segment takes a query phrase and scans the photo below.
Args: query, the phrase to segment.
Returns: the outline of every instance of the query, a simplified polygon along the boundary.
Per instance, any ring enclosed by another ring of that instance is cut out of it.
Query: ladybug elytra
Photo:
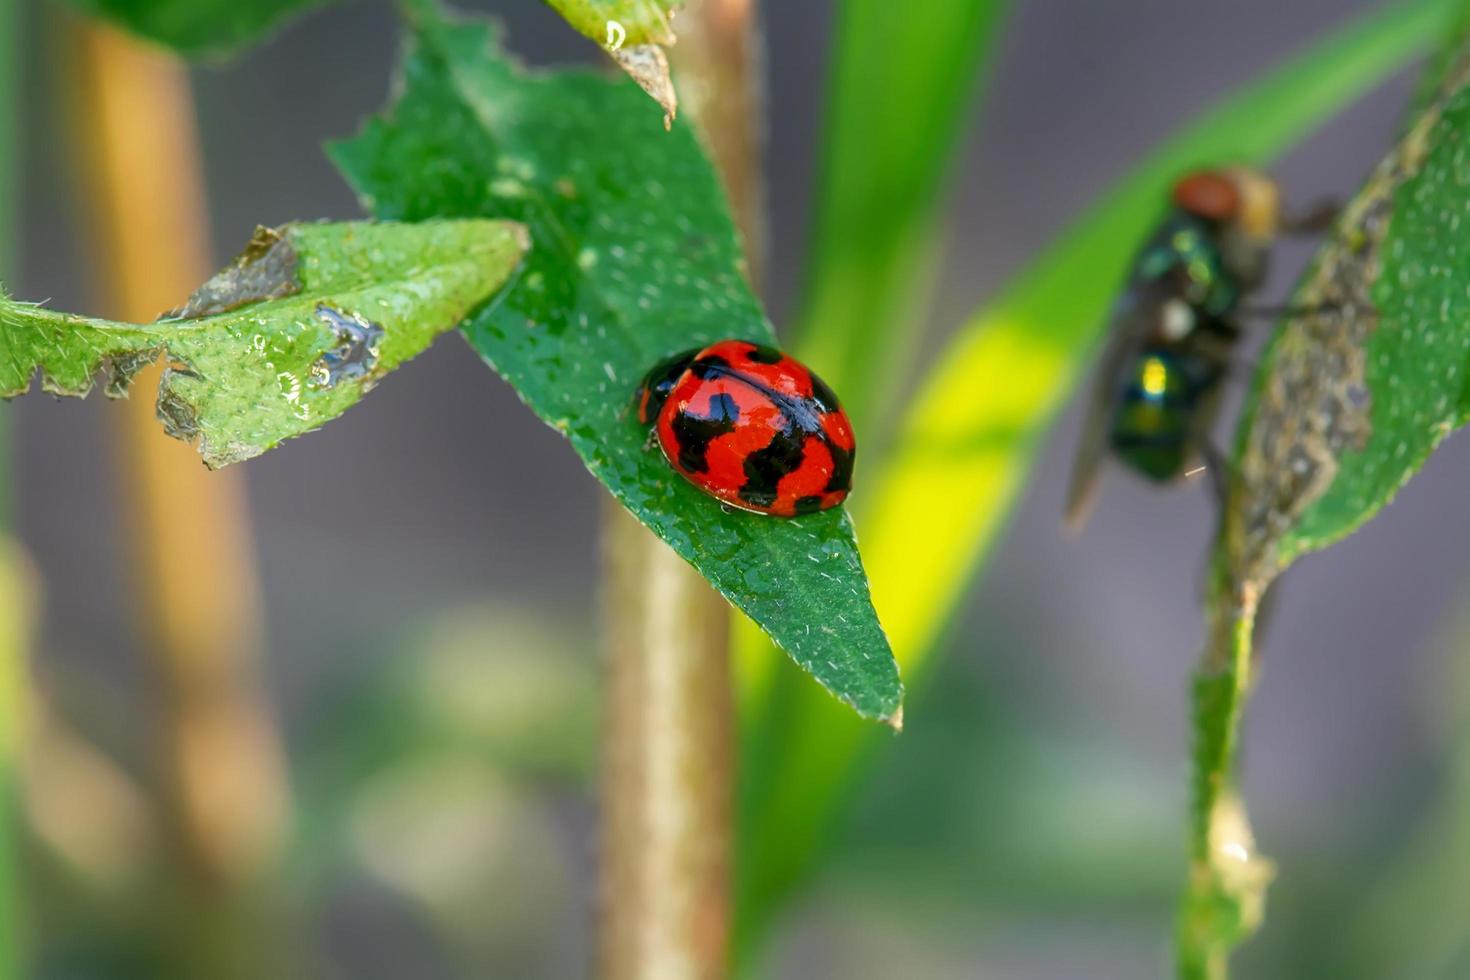
[[[736,508],[790,518],[839,505],[850,492],[855,445],[851,424],[830,388],[800,362],[772,348],[740,340],[723,340],[702,349],[686,351],[662,361],[649,372],[637,391],[639,421],[653,427],[653,434],[672,467],[701,490]]]

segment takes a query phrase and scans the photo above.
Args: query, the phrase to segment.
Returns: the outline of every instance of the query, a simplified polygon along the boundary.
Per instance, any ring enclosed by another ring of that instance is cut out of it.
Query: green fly
[[[1212,460],[1207,434],[1217,408],[1220,388],[1241,331],[1237,323],[1242,298],[1260,285],[1280,217],[1277,187],[1266,175],[1244,167],[1192,171],[1174,184],[1169,211],[1137,254],[1127,284],[1114,309],[1091,397],[1090,411],[1074,463],[1066,508],[1065,526],[1074,531],[1081,529],[1095,500],[1103,460],[1109,452],[1130,469],[1157,483],[1172,482],[1186,475],[1202,459],[1213,464],[1217,487],[1224,474]]]

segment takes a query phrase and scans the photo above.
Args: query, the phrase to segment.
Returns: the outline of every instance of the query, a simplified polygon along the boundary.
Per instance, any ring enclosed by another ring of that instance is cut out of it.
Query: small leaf
[[[664,108],[667,125],[677,113],[677,98],[670,78],[668,60],[664,49],[676,41],[669,17],[684,0],[545,0],[577,31],[599,43],[629,76]]]
[[[191,55],[225,52],[254,41],[294,14],[325,4],[330,0],[70,0],[73,4],[88,13],[111,21],[132,32]]]
[[[530,225],[535,243],[522,278],[504,301],[476,316],[465,330],[472,344],[543,420],[565,434],[591,471],[625,506],[691,563],[832,693],[866,715],[892,720],[902,698],[897,668],[873,608],[849,520],[840,508],[789,520],[728,512],[678,477],[656,450],[650,451],[630,402],[643,373],[665,356],[731,336],[774,344],[774,334],[745,280],[736,235],[716,177],[687,124],[663,135],[633,85],[585,72],[525,73],[503,59],[490,28],[478,23],[451,26],[425,19],[405,67],[395,107],[331,153],[341,169],[379,216],[411,220],[447,215],[506,216]]]
[[[437,335],[452,328],[506,282],[527,247],[525,227],[508,222],[479,220],[419,224],[296,224],[260,230],[235,263],[202,286],[182,309],[151,325],[124,324],[70,315],[0,297],[0,398],[24,394],[39,369],[44,389],[59,395],[85,396],[99,370],[107,369],[107,395],[123,397],[134,373],[163,353],[167,364],[157,397],[160,418],[171,435],[194,443],[207,464],[215,468],[258,455],[283,440],[310,431],[349,408],[384,375],[426,348]]]
[[[1181,915],[1180,959],[1185,976],[1214,977],[1222,970],[1232,947],[1249,936],[1259,917],[1267,877],[1238,875],[1239,859],[1211,843],[1223,815],[1237,811],[1235,824],[1249,830],[1231,788],[1238,729],[1252,675],[1254,623],[1269,585],[1298,557],[1344,538],[1386,505],[1444,437],[1470,417],[1465,395],[1470,371],[1470,248],[1462,228],[1470,191],[1470,69],[1462,57],[1443,88],[1351,202],[1297,290],[1291,308],[1303,311],[1287,318],[1266,348],[1240,427],[1232,485],[1216,546],[1207,612],[1209,627],[1201,673],[1196,685],[1196,743],[1191,876]]]

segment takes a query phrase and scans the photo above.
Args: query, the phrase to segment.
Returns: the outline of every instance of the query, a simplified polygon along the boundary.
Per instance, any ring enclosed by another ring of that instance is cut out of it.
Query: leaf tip
[[[642,44],[632,46],[607,49],[610,55],[633,80],[663,108],[665,128],[670,130],[678,109],[678,101],[672,81],[667,57],[663,48],[656,44]]]
[[[897,734],[903,732],[904,714],[904,710],[901,703],[891,715],[882,720],[887,725]]]

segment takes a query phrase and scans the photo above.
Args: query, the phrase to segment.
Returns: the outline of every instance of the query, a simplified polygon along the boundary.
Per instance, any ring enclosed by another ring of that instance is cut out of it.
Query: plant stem
[[[10,538],[10,479],[9,410],[0,411],[0,980],[18,980],[26,973],[24,924],[22,919],[23,887],[19,857],[21,758],[26,727],[28,620],[31,609],[21,553]],[[11,275],[17,217],[15,205],[20,146],[18,108],[20,9],[15,0],[0,0],[0,283]]]
[[[25,969],[27,940],[24,931],[24,891],[18,850],[21,819],[21,757],[27,727],[29,707],[27,665],[30,617],[33,608],[27,566],[19,550],[7,535],[0,535],[0,980],[18,980],[29,972]]]
[[[690,566],[613,501],[606,506],[604,639],[609,666],[604,744],[601,975],[608,980],[724,977],[728,944],[733,719],[727,650],[728,606]]]
[[[670,49],[681,105],[699,130],[719,172],[745,247],[747,277],[758,293],[763,283],[766,245],[765,183],[761,172],[764,145],[764,88],[761,82],[765,58],[758,28],[757,0],[693,0],[675,18],[678,43]]]
[[[1207,607],[1206,647],[1194,688],[1194,751],[1189,878],[1181,904],[1177,935],[1178,973],[1184,980],[1226,980],[1230,952],[1258,928],[1264,916],[1265,892],[1274,872],[1271,863],[1257,853],[1245,809],[1234,788],[1239,731],[1253,675],[1253,635],[1270,574],[1235,575],[1222,567],[1217,572]]]
[[[603,785],[600,971],[605,980],[674,980],[725,977],[729,968],[734,716],[729,655],[729,606],[690,566],[613,501],[604,508],[604,638],[608,668]],[[697,0],[680,13],[674,61],[687,111],[701,127],[724,182],[746,243],[747,273],[757,285],[762,264],[763,220],[754,0]]]
[[[135,396],[119,414],[119,472],[128,492],[133,580],[139,602],[141,631],[155,658],[165,696],[160,728],[165,764],[165,800],[180,858],[184,929],[191,935],[190,972],[217,977],[244,975],[275,942],[260,943],[246,923],[250,891],[273,865],[283,829],[286,802],[280,746],[257,674],[261,651],[260,614],[243,485],[235,471],[208,472],[187,445],[164,436],[148,394],[158,381],[157,365],[134,380]],[[83,180],[82,192],[91,214],[108,312],[121,319],[146,320],[181,302],[211,271],[202,173],[187,75],[180,63],[97,23],[71,20],[68,26],[74,89],[73,122]]]

